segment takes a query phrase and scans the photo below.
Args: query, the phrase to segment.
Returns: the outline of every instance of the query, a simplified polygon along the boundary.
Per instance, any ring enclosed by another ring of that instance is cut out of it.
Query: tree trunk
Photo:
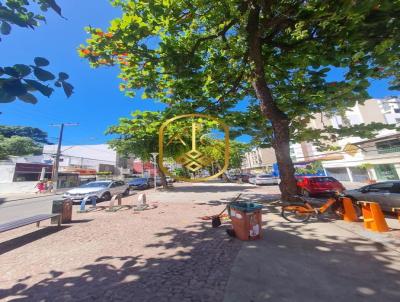
[[[273,139],[272,144],[274,148],[279,169],[281,181],[280,186],[282,200],[290,201],[296,198],[292,196],[297,194],[297,187],[296,180],[294,176],[294,171],[293,163],[290,157],[290,137],[289,120],[286,114],[278,108],[265,78],[264,61],[262,50],[261,37],[259,29],[259,21],[260,7],[254,3],[250,3],[248,21],[246,29],[248,34],[248,49],[249,57],[254,65],[252,85],[255,91],[256,95],[260,102],[260,110],[263,115],[272,122],[273,134]]]
[[[228,176],[227,176],[225,172],[221,174],[222,179],[226,182],[228,183],[232,182],[231,181]],[[218,170],[219,171],[223,170],[222,169],[221,165],[218,163],[216,163],[216,166]]]
[[[158,169],[158,174],[160,175],[162,186],[165,189],[169,188],[168,187],[166,179],[166,175],[164,173],[161,169]]]

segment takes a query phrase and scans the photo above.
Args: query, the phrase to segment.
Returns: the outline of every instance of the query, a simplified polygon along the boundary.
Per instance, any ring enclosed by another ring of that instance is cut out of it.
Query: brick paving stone
[[[218,213],[224,208],[223,204],[216,205],[208,202],[221,198],[232,198],[237,192],[225,192],[210,194],[182,193],[187,196],[196,195],[187,202],[180,193],[175,200],[170,192],[163,194],[167,197],[161,200],[162,193],[150,193],[147,198],[150,204],[154,201],[158,201],[158,208],[134,214],[132,210],[123,210],[113,213],[102,210],[81,214],[72,214],[75,222],[60,229],[50,227],[47,221],[38,229],[34,226],[28,226],[2,234],[0,242],[0,272],[6,272],[0,275],[0,300],[9,301],[15,299],[22,301],[151,301],[157,302],[166,301],[221,301],[229,275],[231,264],[234,260],[241,246],[241,242],[228,238],[225,233],[226,225],[216,229],[211,228],[211,221],[203,221],[199,217]],[[133,196],[124,199],[124,203],[131,204],[137,196]]]

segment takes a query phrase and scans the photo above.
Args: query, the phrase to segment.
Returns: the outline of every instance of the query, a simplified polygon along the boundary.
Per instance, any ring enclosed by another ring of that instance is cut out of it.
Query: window
[[[400,108],[395,108],[394,111],[396,113],[400,113]],[[397,119],[396,118],[396,120],[397,120]]]
[[[370,190],[376,191],[374,190],[379,190],[379,192],[386,192],[390,191],[390,190],[393,186],[393,182],[384,182],[382,183],[371,185],[368,187],[368,190],[372,191]]]
[[[362,123],[362,119],[361,118],[358,114],[353,113],[351,114],[347,113],[347,117],[348,121],[350,124],[351,125],[357,125]]]
[[[395,182],[394,184],[393,182],[393,186],[390,189],[390,193],[395,193],[399,194],[400,192],[400,182]]]
[[[390,140],[376,143],[377,152],[380,154],[389,153],[400,152],[400,140],[396,139],[394,140]]]

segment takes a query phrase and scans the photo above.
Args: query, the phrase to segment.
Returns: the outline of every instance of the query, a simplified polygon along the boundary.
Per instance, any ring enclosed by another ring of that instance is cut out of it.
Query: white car
[[[124,195],[129,195],[129,186],[123,181],[118,181],[107,180],[103,181],[95,181],[87,183],[82,185],[77,188],[72,189],[68,191],[63,194],[63,198],[68,198],[76,201],[81,200],[87,196],[94,196],[98,199],[106,201],[111,199],[113,195],[121,194]]]
[[[250,178],[249,179],[249,183],[251,183],[257,185],[265,185],[269,184],[272,185],[276,184],[275,185],[279,184],[279,178],[274,176],[270,174],[259,174],[255,176]]]

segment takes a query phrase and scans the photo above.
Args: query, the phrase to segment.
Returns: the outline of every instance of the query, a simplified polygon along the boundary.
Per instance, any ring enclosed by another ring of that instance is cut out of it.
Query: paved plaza
[[[400,224],[394,219],[390,219],[391,233],[382,235],[365,232],[360,223],[347,223],[327,217],[320,221],[313,220],[306,224],[290,224],[280,217],[279,191],[276,186],[255,187],[247,184],[178,184],[169,191],[146,190],[150,210],[136,212],[126,209],[115,212],[108,212],[103,209],[81,214],[73,213],[73,223],[65,225],[59,229],[44,222],[39,229],[32,225],[1,234],[0,247],[0,301],[170,301],[211,302],[306,301],[400,301]],[[234,196],[241,192],[244,199],[263,203],[264,238],[260,241],[244,242],[228,237],[226,233],[229,222],[216,229],[211,228],[211,222],[200,217],[219,213]],[[138,199],[136,194],[123,199],[123,204],[131,204]]]

